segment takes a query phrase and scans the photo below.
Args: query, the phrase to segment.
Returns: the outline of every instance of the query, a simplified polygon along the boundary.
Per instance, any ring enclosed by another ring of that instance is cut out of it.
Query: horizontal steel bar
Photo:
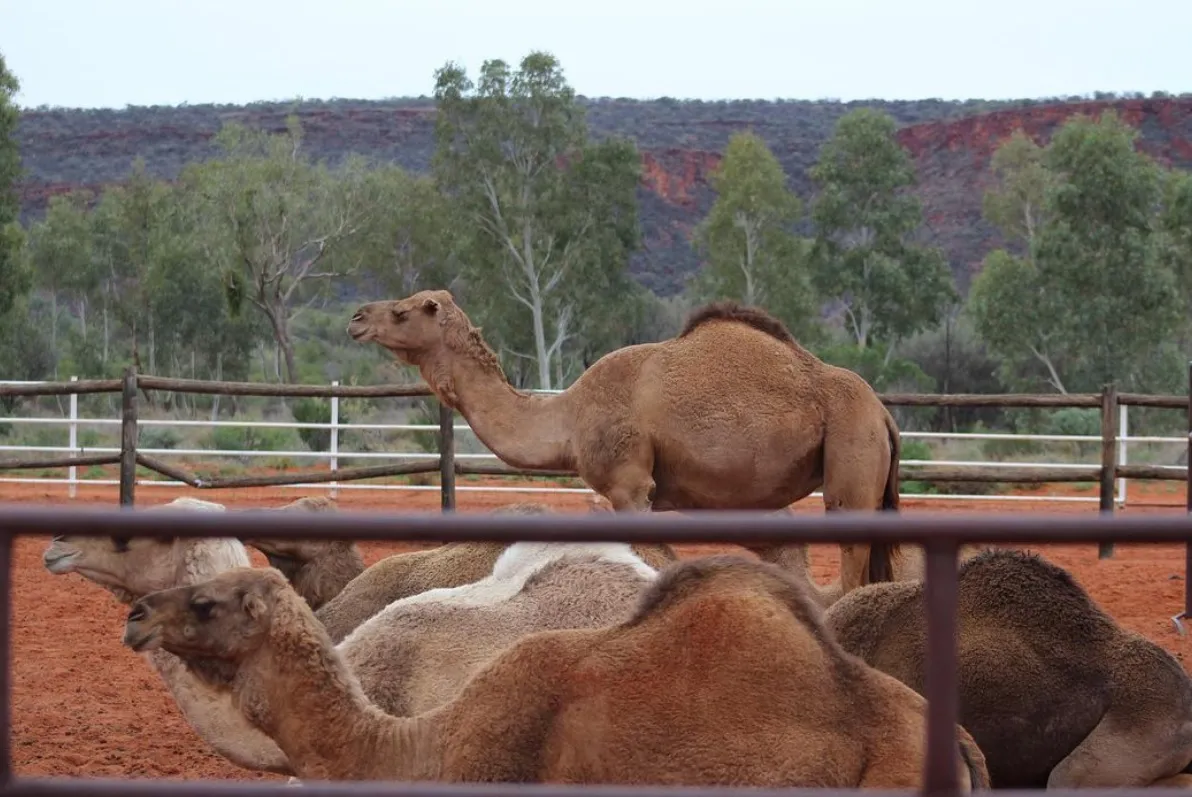
[[[470,541],[535,541],[709,543],[739,541],[836,543],[901,542],[922,543],[943,538],[960,543],[1078,543],[1112,541],[1152,543],[1192,542],[1192,517],[1185,512],[1168,515],[1083,515],[961,513],[909,515],[886,512],[846,511],[800,514],[732,510],[683,513],[606,513],[511,516],[483,513],[471,514],[340,512],[304,515],[301,526],[294,526],[292,515],[253,508],[219,516],[173,509],[148,512],[112,507],[66,507],[0,503],[0,535],[64,533],[92,536],[202,537],[207,536],[273,536],[294,540],[344,537],[360,540]]]
[[[805,788],[776,789],[754,787],[563,785],[532,783],[405,783],[389,781],[316,782],[303,781],[301,797],[363,797],[367,795],[389,795],[405,797],[911,797],[920,793],[913,790]],[[99,797],[155,797],[161,793],[176,797],[262,797],[266,795],[293,797],[287,786],[279,783],[220,781],[186,781],[162,779],[123,780],[90,778],[21,778],[6,786],[0,792],[7,797],[73,797],[78,794]],[[1048,789],[1047,797],[1149,797],[1182,790],[1145,788],[1087,789]],[[1039,797],[1036,790],[999,790],[998,797]]]

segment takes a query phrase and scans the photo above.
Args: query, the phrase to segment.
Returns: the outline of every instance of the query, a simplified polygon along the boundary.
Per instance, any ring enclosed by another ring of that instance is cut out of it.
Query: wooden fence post
[[[136,470],[136,458],[138,439],[137,394],[137,377],[135,367],[130,366],[125,369],[123,380],[120,471],[119,500],[120,506],[134,506]]]
[[[439,406],[439,443],[441,487],[441,508],[443,512],[454,511],[456,507],[455,472],[454,415],[454,410],[440,401]]]
[[[1118,449],[1117,430],[1118,401],[1115,383],[1109,383],[1103,387],[1101,395],[1101,435],[1102,441],[1100,487],[1100,511],[1112,514],[1114,510],[1114,495]],[[1098,547],[1099,559],[1112,558],[1114,550],[1114,542],[1101,542]]]

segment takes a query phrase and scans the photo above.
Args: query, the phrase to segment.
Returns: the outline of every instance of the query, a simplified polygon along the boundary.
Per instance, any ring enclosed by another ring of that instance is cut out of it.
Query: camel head
[[[270,565],[291,577],[294,571],[306,564],[317,560],[339,548],[350,548],[353,542],[343,540],[312,540],[249,538],[241,537],[241,542],[258,550],[265,555]],[[277,507],[272,511],[301,512],[333,512],[338,510],[333,498],[320,496],[306,496],[281,507]]]
[[[389,350],[405,364],[414,365],[427,354],[438,351],[443,345],[447,322],[461,314],[451,294],[445,290],[424,290],[402,299],[371,302],[361,306],[352,317],[347,327],[348,335],[358,342],[374,342]]]
[[[160,648],[189,661],[213,661],[236,666],[264,645],[268,637],[277,608],[292,590],[284,576],[272,568],[241,567],[225,571],[204,582],[156,591],[142,597],[133,603],[126,620],[123,643],[138,653]]]
[[[180,583],[187,563],[187,551],[201,541],[193,539],[159,539],[120,536],[100,537],[56,535],[43,553],[43,564],[52,575],[75,573],[107,589],[124,602],[130,602],[139,596]],[[195,511],[225,511],[222,505],[195,499],[177,499],[171,503],[144,510],[149,513],[159,509],[183,509]]]

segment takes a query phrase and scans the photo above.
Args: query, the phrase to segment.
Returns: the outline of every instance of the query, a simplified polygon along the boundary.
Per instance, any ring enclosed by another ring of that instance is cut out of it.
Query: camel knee
[[[651,510],[656,495],[656,484],[653,478],[647,475],[645,477],[617,484],[605,493],[605,497],[616,512],[629,511],[637,511],[646,512]]]

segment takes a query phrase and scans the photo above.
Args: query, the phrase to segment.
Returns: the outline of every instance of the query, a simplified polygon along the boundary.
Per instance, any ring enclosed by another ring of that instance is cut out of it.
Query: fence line
[[[0,470],[68,466],[68,479],[0,477],[0,483],[66,483],[73,498],[79,484],[113,484],[111,479],[78,479],[77,467],[96,462],[78,457],[124,454],[124,447],[79,447],[79,426],[121,426],[125,435],[130,434],[127,419],[78,417],[78,394],[127,391],[129,378],[133,381],[132,403],[138,391],[158,390],[240,396],[308,396],[329,398],[330,422],[220,420],[136,420],[135,427],[221,427],[328,430],[328,450],[279,451],[230,449],[136,448],[133,455],[137,462],[167,479],[135,479],[128,485],[226,487],[244,486],[323,487],[335,495],[341,489],[400,490],[442,490],[444,506],[454,506],[454,491],[497,492],[592,493],[585,487],[421,485],[367,484],[347,485],[342,482],[392,473],[439,472],[444,481],[454,482],[455,474],[576,477],[569,472],[533,473],[502,467],[494,469],[468,462],[501,462],[494,453],[459,453],[441,441],[458,431],[470,431],[470,426],[440,412],[440,424],[340,423],[339,399],[432,396],[427,385],[342,386],[335,380],[329,386],[226,382],[139,376],[131,372],[122,380],[79,380],[73,375],[69,382],[0,382],[0,395],[70,395],[70,410],[67,418],[6,418],[0,422],[69,426],[68,446],[0,446],[0,452],[66,453],[69,459],[58,461],[42,457],[0,462]],[[943,500],[1002,500],[1098,503],[1103,511],[1126,505],[1128,478],[1186,480],[1186,467],[1128,465],[1129,444],[1186,442],[1182,437],[1128,436],[1128,406],[1187,408],[1188,397],[1117,393],[1110,385],[1100,394],[1035,395],[1031,394],[885,394],[880,397],[889,406],[937,407],[956,406],[1099,407],[1102,411],[1102,435],[1021,434],[988,432],[901,432],[903,439],[933,439],[1097,443],[1102,445],[1101,464],[903,459],[901,481],[1044,482],[1101,481],[1099,496],[914,494],[916,498]],[[272,477],[243,477],[236,479],[202,479],[155,459],[150,466],[141,457],[277,457],[328,461],[328,472]],[[443,455],[413,470],[402,466],[355,468],[353,477],[338,466],[341,458],[418,461],[427,459],[427,453],[347,451],[340,446],[340,431],[437,431]],[[530,390],[534,393],[557,394],[561,390]]]

